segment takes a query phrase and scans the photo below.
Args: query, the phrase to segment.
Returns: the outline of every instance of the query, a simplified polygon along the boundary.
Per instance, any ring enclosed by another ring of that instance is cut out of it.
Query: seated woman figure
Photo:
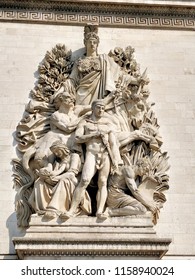
[[[73,193],[78,181],[77,176],[80,170],[80,164],[81,166],[79,155],[75,153],[71,153],[67,146],[60,141],[55,141],[50,148],[55,157],[55,160],[53,164],[49,164],[37,171],[38,178],[35,182],[33,191],[29,199],[29,202],[37,214],[43,215],[48,218],[54,218],[64,212],[69,210],[70,205],[72,198]],[[90,198],[87,192],[86,192],[84,197],[77,210],[77,215],[82,213],[89,214],[91,213],[91,203]]]

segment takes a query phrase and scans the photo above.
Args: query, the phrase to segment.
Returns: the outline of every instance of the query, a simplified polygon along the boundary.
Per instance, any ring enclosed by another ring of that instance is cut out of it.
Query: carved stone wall
[[[102,26],[123,27],[138,27],[176,29],[185,29],[194,30],[195,25],[193,5],[193,1],[189,1],[186,3],[179,2],[179,6],[177,2],[179,1],[169,1],[165,4],[161,1],[102,1],[77,1],[79,0],[67,1],[62,0],[56,1],[24,1],[0,1],[1,8],[0,20],[7,21],[14,21],[34,23],[82,25],[87,22],[91,22],[101,24]]]
[[[170,173],[170,190],[166,195],[168,199],[161,214],[160,220],[156,230],[159,236],[172,238],[172,243],[166,257],[189,257],[193,258],[195,254],[193,242],[195,231],[194,216],[195,212],[194,203],[195,193],[192,186],[195,178],[194,171],[194,148],[195,144],[194,117],[194,76],[195,72],[194,65],[195,59],[193,49],[194,43],[194,33],[192,28],[185,24],[175,29],[172,24],[168,31],[165,25],[158,25],[159,29],[152,29],[147,19],[145,28],[133,29],[141,25],[120,26],[116,24],[111,27],[110,22],[105,24],[98,19],[100,25],[99,34],[101,38],[99,49],[100,53],[111,50],[114,45],[124,47],[130,44],[136,49],[136,58],[143,70],[147,67],[150,80],[151,100],[155,102],[155,109],[160,125],[160,130],[164,141],[163,148],[169,152],[171,168]],[[18,18],[7,19],[3,16],[0,28],[3,39],[0,44],[1,62],[2,62],[0,84],[1,82],[1,125],[1,137],[0,141],[1,149],[1,183],[0,188],[2,213],[0,219],[1,226],[0,237],[0,251],[2,255],[8,258],[16,257],[12,241],[12,236],[21,236],[25,233],[17,228],[14,208],[15,192],[12,188],[13,184],[12,179],[11,160],[16,156],[15,145],[13,134],[17,125],[21,118],[28,100],[28,95],[37,79],[37,67],[43,58],[46,52],[59,43],[66,43],[74,52],[83,47],[83,21],[76,15],[77,20],[74,24],[70,21],[65,25],[49,25],[47,20],[46,25],[36,24],[27,20],[17,22]],[[176,17],[181,14],[185,22],[193,20],[191,13],[194,7],[178,7]],[[2,6],[4,15],[6,9],[12,10],[15,1],[10,1],[10,6]],[[163,21],[162,7],[157,6],[159,18]],[[15,8],[14,13],[19,13],[19,9],[24,9],[24,6]],[[96,9],[96,14],[102,11]],[[98,5],[93,2],[89,5]],[[51,11],[55,7],[49,7]],[[78,23],[82,26],[74,26]],[[168,10],[173,12],[172,7]],[[117,3],[112,4],[112,8]],[[99,4],[99,9],[103,8]]]

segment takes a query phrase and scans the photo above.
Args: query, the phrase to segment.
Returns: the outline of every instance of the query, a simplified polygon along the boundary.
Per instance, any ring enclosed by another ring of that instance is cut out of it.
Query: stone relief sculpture
[[[97,25],[87,24],[84,30],[84,42],[86,49],[86,54],[73,61],[71,52],[63,45],[56,45],[50,52],[48,51],[42,63],[39,67],[39,76],[37,84],[31,93],[31,99],[26,107],[24,115],[16,129],[17,149],[19,153],[19,158],[13,160],[16,192],[16,209],[18,226],[23,227],[28,226],[31,215],[35,214],[49,220],[58,217],[63,221],[78,215],[96,216],[98,220],[116,216],[144,215],[148,211],[152,212],[153,221],[156,225],[160,210],[166,200],[164,192],[169,188],[168,184],[169,178],[167,174],[169,168],[167,152],[161,152],[162,139],[159,133],[159,126],[153,110],[153,104],[148,101],[149,94],[147,69],[141,74],[139,65],[134,58],[134,49],[130,46],[124,49],[116,47],[107,54],[98,54],[99,35]]]

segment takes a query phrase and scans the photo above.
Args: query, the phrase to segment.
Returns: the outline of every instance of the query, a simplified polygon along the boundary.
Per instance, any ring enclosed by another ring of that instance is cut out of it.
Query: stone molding
[[[20,1],[8,0],[6,1],[0,0],[0,21],[36,23],[69,25],[83,25],[89,22],[97,23],[101,26],[105,26],[135,28],[150,28],[195,30],[195,6],[193,3],[184,5],[178,3],[174,4],[174,1],[167,1],[164,3],[161,1],[136,1],[125,1],[121,2],[111,1],[67,1],[63,0],[55,1],[46,1],[40,0],[30,1],[24,0]]]
[[[96,217],[75,217],[61,223],[58,219],[44,222],[42,218],[36,215],[31,217],[30,227],[28,228],[24,237],[16,237],[12,239],[19,259],[34,259],[41,258],[46,259],[56,257],[63,259],[72,257],[77,258],[94,257],[98,258],[111,257],[122,257],[130,259],[137,258],[143,259],[147,258],[154,259],[160,259],[165,255],[169,248],[171,242],[171,238],[160,238],[157,236],[151,221],[150,214],[143,216],[121,217],[119,218],[115,217],[109,218],[106,220],[98,223]],[[85,224],[82,231],[81,224]]]
[[[152,240],[142,239],[132,239],[131,241],[121,242],[109,242],[108,240],[103,242],[92,241],[90,242],[85,241],[81,242],[75,241],[73,242],[65,240],[55,240],[35,239],[27,240],[20,238],[16,238],[12,241],[14,241],[15,248],[19,259],[23,259],[35,256],[47,258],[47,256],[51,257],[54,256],[69,257],[73,256],[88,257],[99,257],[97,256],[106,257],[112,257],[116,256],[125,257],[150,257],[156,259],[161,259],[168,250],[171,241],[168,239],[156,239]]]

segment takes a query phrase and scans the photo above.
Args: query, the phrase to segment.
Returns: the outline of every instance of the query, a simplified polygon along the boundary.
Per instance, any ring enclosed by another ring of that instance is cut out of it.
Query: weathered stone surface
[[[177,29],[194,30],[195,25],[194,16],[194,5],[193,1],[161,1],[133,0],[120,1],[116,0],[112,1],[90,1],[86,0],[82,1],[71,1],[62,0],[51,3],[47,1],[36,1],[30,2],[26,0],[18,2],[14,1],[6,1],[0,0],[2,12],[0,15],[0,20],[5,21],[16,21],[21,22],[57,24],[80,25],[90,22],[101,24],[103,26],[137,28],[156,28]]]
[[[31,219],[30,226],[23,238],[14,238],[13,242],[14,242],[17,254],[20,259],[49,259],[53,258],[62,259],[77,258],[81,259],[92,258],[116,258],[118,257],[126,259],[160,259],[167,252],[171,239],[165,238],[158,238],[151,222],[150,213],[144,216],[121,217],[119,218],[114,217],[99,221],[94,217],[80,217],[72,218],[64,222],[57,220],[44,222],[40,217],[34,215]]]
[[[194,128],[194,80],[194,32],[185,30],[169,31],[162,26],[162,30],[114,28],[109,27],[100,29],[101,39],[100,52],[108,51],[120,41],[120,46],[125,48],[129,43],[136,48],[136,55],[144,70],[148,66],[148,74],[151,80],[150,86],[151,90],[151,99],[156,103],[155,110],[161,125],[160,130],[164,141],[163,148],[169,152],[171,168],[170,173],[170,190],[166,195],[168,199],[161,213],[159,222],[156,228],[158,235],[162,237],[166,236],[173,239],[165,258],[194,258],[194,205],[195,193],[192,187],[194,183],[194,149],[195,145]],[[74,52],[79,49],[82,41],[82,27],[77,26],[45,25],[10,23],[5,21],[0,24],[1,40],[0,52],[1,68],[1,101],[0,105],[1,133],[0,141],[1,149],[1,168],[0,172],[1,192],[0,241],[0,258],[7,257],[16,257],[12,240],[12,236],[22,236],[24,232],[17,228],[14,206],[15,193],[12,188],[12,174],[10,162],[16,155],[13,146],[13,132],[21,117],[27,99],[27,95],[30,91],[37,78],[36,69],[46,52],[59,42],[67,43],[64,34],[66,34],[70,46]],[[35,73],[36,78],[31,74]]]

